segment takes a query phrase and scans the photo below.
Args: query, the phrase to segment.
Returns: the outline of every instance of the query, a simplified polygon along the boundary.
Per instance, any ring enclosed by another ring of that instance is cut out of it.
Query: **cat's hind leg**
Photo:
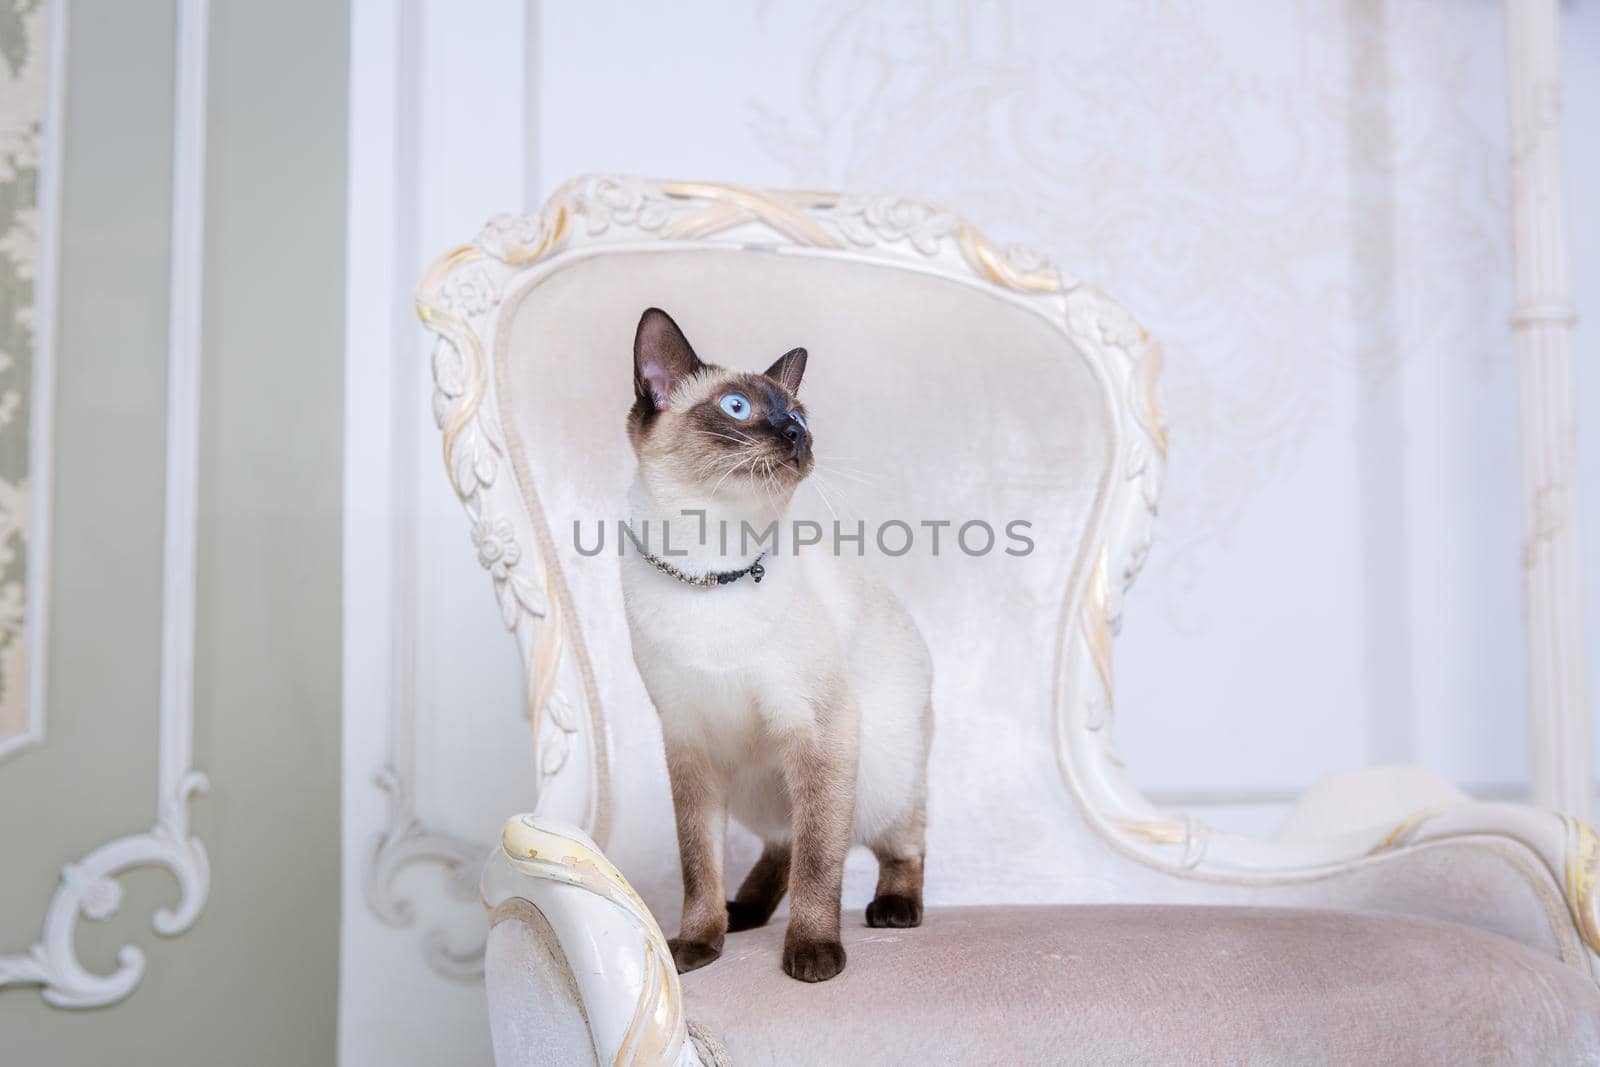
[[[790,875],[791,845],[787,842],[765,844],[762,853],[742,883],[734,899],[727,902],[728,932],[735,932],[760,927],[770,919],[787,891]]]
[[[873,901],[866,907],[865,918],[868,926],[902,928],[919,926],[922,920],[925,843],[925,816],[918,810],[896,824],[869,845],[879,863],[879,877]]]

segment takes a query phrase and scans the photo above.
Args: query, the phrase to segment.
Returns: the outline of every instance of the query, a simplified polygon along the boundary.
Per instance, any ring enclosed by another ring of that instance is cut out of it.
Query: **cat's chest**
[[[703,675],[730,676],[758,670],[779,651],[787,629],[793,626],[793,598],[783,582],[767,580],[760,584],[747,580],[728,586],[706,589],[678,583],[654,573],[625,575],[624,584],[628,620],[636,651],[645,651],[653,669],[685,671]]]

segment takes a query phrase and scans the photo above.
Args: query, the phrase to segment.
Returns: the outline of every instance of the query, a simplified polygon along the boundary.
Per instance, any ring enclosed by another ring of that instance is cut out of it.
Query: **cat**
[[[844,861],[853,842],[867,845],[879,862],[879,881],[865,918],[870,927],[913,927],[921,923],[928,759],[932,736],[932,661],[921,633],[900,600],[868,576],[864,559],[826,549],[766,555],[742,537],[744,523],[758,535],[776,520],[781,526],[795,492],[813,468],[812,429],[797,395],[808,357],[794,348],[760,374],[734,372],[702,361],[671,317],[652,307],[639,320],[634,343],[634,397],[626,432],[639,463],[628,497],[630,547],[622,559],[624,600],[635,662],[661,720],[678,834],[684,891],[681,931],[669,944],[679,972],[704,966],[721,955],[725,933],[765,925],[788,890],[792,900],[781,965],[789,976],[808,983],[831,979],[846,966],[839,921]],[[763,841],[763,851],[732,900],[725,900],[722,870],[726,817],[729,812]]]

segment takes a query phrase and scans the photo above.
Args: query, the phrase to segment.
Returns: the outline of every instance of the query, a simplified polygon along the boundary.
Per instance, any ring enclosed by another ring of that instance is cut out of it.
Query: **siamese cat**
[[[679,972],[702,967],[721,955],[725,933],[763,926],[789,891],[791,907],[781,963],[787,975],[807,983],[831,979],[846,965],[839,929],[843,867],[851,843],[865,844],[879,860],[879,881],[865,918],[870,927],[913,927],[921,923],[927,768],[932,729],[930,653],[916,625],[897,597],[869,577],[859,556],[834,554],[825,543],[808,551],[764,554],[753,540],[775,522],[783,529],[791,499],[813,467],[812,430],[798,397],[807,351],[794,348],[760,374],[731,371],[702,361],[669,315],[652,307],[640,318],[634,344],[634,399],[626,431],[639,463],[628,497],[630,551],[624,551],[622,585],[635,662],[662,722],[685,889],[680,932],[669,943]],[[724,894],[724,837],[728,813],[760,837],[765,848],[731,901]]]

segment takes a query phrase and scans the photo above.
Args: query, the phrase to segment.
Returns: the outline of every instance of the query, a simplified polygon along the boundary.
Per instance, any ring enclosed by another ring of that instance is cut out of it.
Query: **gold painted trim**
[[[1035,294],[1061,293],[1066,289],[1058,271],[1048,267],[1034,270],[1021,270],[1011,265],[995,246],[967,223],[963,222],[956,227],[955,236],[965,259],[977,272],[992,283],[1007,288]]]
[[[442,428],[444,464],[453,486],[458,485],[455,473],[454,450],[459,435],[476,416],[484,395],[486,372],[481,345],[466,321],[433,303],[447,276],[458,268],[482,258],[484,253],[473,245],[462,245],[434,261],[418,285],[416,300],[417,314],[423,323],[450,342],[458,351],[468,375],[462,396],[450,418]]]
[[[484,258],[486,253],[476,245],[462,245],[436,259],[425,272],[416,289],[416,309],[420,320],[458,351],[465,373],[464,389],[441,429],[444,466],[451,485],[471,517],[477,517],[461,487],[464,480],[456,469],[456,446],[463,432],[478,418],[487,390],[488,370],[481,341],[465,319],[446,310],[437,299],[451,273]],[[566,639],[565,596],[552,595],[551,568],[559,568],[539,515],[546,613],[533,627],[532,646],[525,675],[535,776],[541,774],[540,735],[543,713],[554,694]],[[585,696],[591,706],[589,740],[596,779],[590,829],[598,840],[605,841],[609,833],[609,768],[604,723],[586,655],[580,667],[587,683]],[[504,261],[510,264],[533,264],[558,249],[568,233],[571,213],[563,203],[544,213],[538,239],[534,243],[509,247]]]
[[[708,206],[667,223],[662,229],[663,238],[690,239],[710,236],[755,220],[802,246],[843,251],[849,244],[825,229],[811,212],[836,208],[846,199],[840,193],[816,191],[763,191],[738,186],[700,182],[663,182],[657,186],[665,195],[681,200],[704,200]],[[958,218],[951,232],[965,261],[982,278],[1000,287],[1033,294],[1063,293],[1067,287],[1060,272],[1046,265],[1032,270],[1015,267],[999,249],[970,224]],[[905,204],[920,206],[937,215],[950,215],[941,209],[919,201],[905,200]]]
[[[845,248],[845,243],[828,232],[812,217],[807,208],[820,205],[815,201],[795,197],[799,204],[787,202],[775,194],[736,186],[689,182],[666,182],[658,186],[666,195],[683,200],[703,200],[708,202],[707,208],[674,221],[663,228],[663,236],[680,239],[708,236],[750,221],[758,221],[801,245],[838,250]],[[835,200],[838,196],[823,194]]]
[[[1402,847],[1413,841],[1425,823],[1440,813],[1439,808],[1427,808],[1415,812],[1404,819],[1370,849],[1367,855],[1371,856]]]
[[[1096,560],[1084,598],[1080,615],[1082,632],[1102,688],[1107,714],[1114,708],[1112,677],[1112,640],[1107,619],[1109,598],[1108,553],[1103,545]]]
[[[480,901],[489,912],[489,926],[491,930],[502,923],[513,920],[525,923],[543,921],[543,917],[533,903],[520,897],[510,897],[497,906],[490,908],[480,895]]]
[[[497,338],[495,353],[496,391],[501,404],[500,419],[508,459],[526,506],[542,558],[546,561],[545,596],[548,610],[545,622],[556,631],[548,641],[535,644],[533,669],[528,677],[530,709],[538,711],[554,696],[557,670],[566,642],[569,612],[572,620],[574,658],[590,713],[590,734],[596,777],[590,834],[603,845],[610,834],[610,785],[609,746],[598,685],[577,617],[576,606],[570,594],[544,511],[541,498],[519,436],[507,427],[514,426],[509,407],[509,392],[505,378],[507,365],[503,348],[505,333]],[[520,301],[529,290],[525,286],[511,301]]]
[[[1566,831],[1565,884],[1567,902],[1572,914],[1572,919],[1584,941],[1593,952],[1600,953],[1600,901],[1595,893],[1600,882],[1600,839],[1593,828],[1574,817],[1562,815]]]
[[[1134,403],[1132,407],[1135,417],[1154,444],[1163,459],[1168,457],[1168,439],[1166,426],[1161,411],[1158,394],[1158,383],[1164,364],[1164,351],[1158,344],[1147,344],[1145,354],[1140,361],[1137,378],[1142,388],[1142,403]],[[1145,339],[1144,330],[1140,326],[1141,340]]]
[[[534,244],[514,246],[508,250],[504,260],[508,265],[521,266],[534,263],[550,255],[561,247],[567,235],[571,217],[569,209],[564,203],[556,203],[552,214],[541,216],[542,226],[539,238]]]
[[[1186,843],[1189,837],[1188,827],[1184,822],[1177,820],[1140,820],[1128,818],[1120,818],[1115,821],[1126,833],[1152,844],[1168,846]]]
[[[644,982],[639,999],[615,1059],[617,1067],[652,1065],[675,1062],[687,1035],[680,983],[662,932],[650,910],[621,873],[601,852],[579,839],[538,827],[525,815],[508,820],[502,830],[502,847],[510,863],[529,875],[575,886],[597,894],[625,912],[644,934]]]

